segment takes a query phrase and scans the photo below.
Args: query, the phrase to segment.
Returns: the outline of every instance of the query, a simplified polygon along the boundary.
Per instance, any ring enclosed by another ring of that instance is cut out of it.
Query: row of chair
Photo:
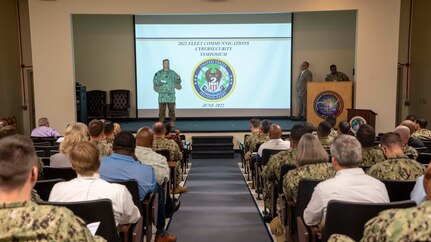
[[[87,91],[87,110],[89,118],[95,118],[118,117],[122,117],[129,118],[130,100],[130,91],[118,89],[118,90],[109,90],[110,104],[107,104],[106,97],[106,91],[98,90]]]

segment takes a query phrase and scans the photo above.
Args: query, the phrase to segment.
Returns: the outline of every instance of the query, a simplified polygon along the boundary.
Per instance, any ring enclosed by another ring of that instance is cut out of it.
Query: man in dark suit
[[[298,78],[297,83],[297,87],[298,107],[298,113],[297,118],[303,118],[305,117],[306,109],[306,101],[307,97],[306,96],[307,82],[313,81],[312,80],[312,72],[308,70],[309,66],[309,62],[305,61],[304,61],[301,66],[301,70],[302,70]]]

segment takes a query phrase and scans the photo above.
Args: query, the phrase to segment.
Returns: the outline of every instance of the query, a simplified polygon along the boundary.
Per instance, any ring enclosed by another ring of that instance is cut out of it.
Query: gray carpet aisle
[[[183,242],[205,241],[206,242],[234,242],[243,241],[254,242],[252,241],[261,242],[272,241],[263,223],[253,200],[247,188],[236,159],[214,159],[210,160],[194,159],[192,167],[186,183],[188,187],[189,191],[181,196],[181,207],[174,215],[169,226],[168,231],[177,235],[178,241]]]

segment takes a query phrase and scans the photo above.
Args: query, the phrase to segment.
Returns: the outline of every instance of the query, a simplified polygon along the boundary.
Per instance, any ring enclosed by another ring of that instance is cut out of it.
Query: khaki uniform
[[[109,146],[109,143],[103,141],[103,140],[101,141],[92,141],[99,149],[101,153],[101,156],[111,156],[112,154],[112,142]]]
[[[427,139],[431,139],[431,130],[425,129],[421,129],[417,131],[412,134],[412,137],[417,138],[422,140]]]
[[[377,216],[367,222],[365,226],[364,235],[361,241],[431,241],[431,223],[430,219],[431,209],[431,201],[426,201],[418,205],[420,206],[404,209],[390,209],[382,212]]]
[[[414,181],[420,176],[424,175],[425,167],[419,163],[414,160],[410,159],[406,156],[401,156],[403,157],[398,157],[390,158],[382,162],[376,164],[372,166],[367,170],[367,174],[381,180],[407,180]]]
[[[270,181],[278,181],[280,177],[281,166],[287,164],[295,165],[295,159],[297,152],[297,148],[291,148],[286,151],[282,151],[272,156],[269,160],[267,164],[264,168],[262,172],[262,176],[264,184],[263,195],[263,199],[266,207],[270,207],[271,192],[273,188],[273,183]]]
[[[154,151],[161,150],[168,150],[170,155],[170,160],[168,161],[174,161],[176,162],[176,166],[175,170],[176,174],[176,181],[175,181],[177,186],[180,184],[181,180],[181,164],[182,154],[178,146],[174,140],[170,140],[163,137],[155,137],[153,141],[153,143],[152,147]]]
[[[363,162],[359,165],[366,166],[371,166],[385,160],[385,157],[382,150],[378,148],[374,147],[367,147],[362,149],[362,154]]]
[[[417,159],[419,155],[416,149],[411,146],[406,145],[405,147],[404,145],[403,151],[404,149],[404,154],[408,155],[411,154],[415,160]]]
[[[260,144],[261,144],[269,140],[269,138],[268,134],[265,134],[261,133],[254,136],[250,139],[250,144],[248,150],[245,155],[245,159],[248,160],[250,160],[251,155],[256,148],[257,145]]]
[[[296,200],[298,191],[299,181],[304,178],[311,179],[318,179],[325,180],[331,178],[335,176],[335,172],[332,166],[332,164],[328,163],[319,163],[315,164],[305,165],[294,170],[289,171],[284,177],[283,182],[283,192],[287,198],[291,199]]]
[[[319,140],[325,150],[329,150],[331,142],[332,142],[334,138],[330,136],[325,136],[327,137],[319,137]]]
[[[42,205],[38,205],[29,201],[17,202],[0,204],[0,241],[106,241],[97,235],[93,237],[83,221],[79,218],[73,215],[71,211],[63,207],[59,207]]]

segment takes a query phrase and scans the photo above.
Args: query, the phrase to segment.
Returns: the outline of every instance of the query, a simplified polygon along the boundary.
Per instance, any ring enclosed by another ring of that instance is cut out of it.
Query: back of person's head
[[[336,117],[334,116],[328,116],[325,118],[325,122],[326,120],[331,126],[333,129],[336,125]]]
[[[38,119],[38,126],[45,126],[49,124],[48,118],[44,117],[42,117]]]
[[[297,155],[295,161],[297,166],[300,167],[305,165],[328,162],[329,157],[327,152],[326,152],[318,139],[313,134],[305,133],[301,138],[298,144]]]
[[[329,135],[331,131],[331,127],[330,123],[326,121],[321,121],[323,122],[319,123],[317,130],[317,133],[319,137],[325,137]]]
[[[336,68],[336,65],[335,64],[331,64],[330,67],[330,69],[335,68]]]
[[[87,141],[83,141],[75,144],[69,153],[69,157],[71,161],[73,167],[77,174],[84,176],[91,176],[95,173],[97,173],[100,167],[100,151],[98,147],[94,143]]]
[[[305,128],[307,133],[311,133],[310,134],[314,132],[315,128],[312,123],[308,122],[305,122],[304,125]]]
[[[422,117],[418,117],[415,121],[415,122],[421,129],[425,129],[427,126],[427,121],[426,119]]]
[[[0,139],[5,137],[17,134],[17,131],[15,126],[11,125],[6,125],[8,126],[5,126],[1,128],[0,129]]]
[[[61,153],[68,154],[75,144],[83,141],[87,141],[88,139],[88,130],[86,125],[82,123],[78,122],[74,123],[72,123],[66,128],[64,135],[64,139],[61,143],[59,149]]]
[[[30,174],[37,176],[37,171],[32,171],[33,168],[37,166],[37,157],[34,149],[32,140],[29,138],[22,135],[13,135],[0,139],[0,190],[8,192],[18,189],[24,186]]]
[[[294,125],[291,130],[290,137],[291,144],[298,144],[299,141],[303,135],[307,133],[307,131],[304,125]]]
[[[272,124],[270,120],[266,119],[262,121],[261,126],[261,131],[266,134],[268,134],[271,126]]]
[[[345,121],[341,121],[339,124],[338,129],[339,130],[341,134],[348,134],[350,130],[350,126],[349,122]]]
[[[166,123],[165,124],[166,134],[170,134],[172,131],[172,127],[170,123],[170,122]]]
[[[367,124],[361,124],[356,133],[356,137],[360,143],[363,148],[372,147],[374,146],[375,142],[375,131],[373,127]]]
[[[410,115],[412,114],[408,115],[405,119],[405,120],[409,120],[414,122],[416,120],[416,116],[414,115]]]
[[[104,128],[104,124],[101,120],[95,119],[93,119],[88,125],[88,130],[91,137],[98,137],[103,134]]]
[[[116,135],[121,132],[121,127],[119,123],[113,123],[114,127],[114,135]]]
[[[113,136],[114,134],[114,124],[110,121],[105,121],[104,124],[103,129],[104,135],[110,137],[108,136]]]
[[[394,132],[387,132],[389,133],[385,133],[381,138],[381,146],[384,147],[388,148],[389,150],[400,149],[403,147],[402,139],[401,138],[399,134]]]
[[[280,139],[282,135],[282,129],[279,125],[275,124],[271,125],[269,132],[269,138],[272,139]]]
[[[114,138],[113,145],[113,151],[116,152],[123,150],[133,153],[135,149],[136,145],[136,141],[132,133],[127,131],[122,131]]]
[[[348,135],[340,135],[335,138],[332,142],[330,146],[330,151],[332,156],[337,162],[341,167],[347,168],[351,168],[358,167],[362,160],[362,153],[361,146],[359,142],[355,137]]]
[[[151,148],[154,136],[153,130],[149,127],[146,126],[139,129],[136,135],[136,145],[139,146]]]
[[[154,134],[159,136],[161,135],[165,135],[166,131],[166,129],[165,125],[161,122],[157,122],[153,124],[152,128],[154,132]]]
[[[410,134],[414,133],[416,130],[414,122],[410,120],[404,120],[400,125],[404,126],[408,128],[409,128]]]
[[[401,138],[403,144],[407,144],[410,137],[410,129],[408,127],[400,125],[401,126],[396,127],[394,130],[394,132],[399,134]]]
[[[260,127],[261,123],[259,119],[257,118],[252,118],[250,121],[251,128],[252,128],[256,129]]]
[[[10,124],[6,121],[8,120],[2,119],[0,121],[0,126],[4,126],[3,127],[8,125]]]

